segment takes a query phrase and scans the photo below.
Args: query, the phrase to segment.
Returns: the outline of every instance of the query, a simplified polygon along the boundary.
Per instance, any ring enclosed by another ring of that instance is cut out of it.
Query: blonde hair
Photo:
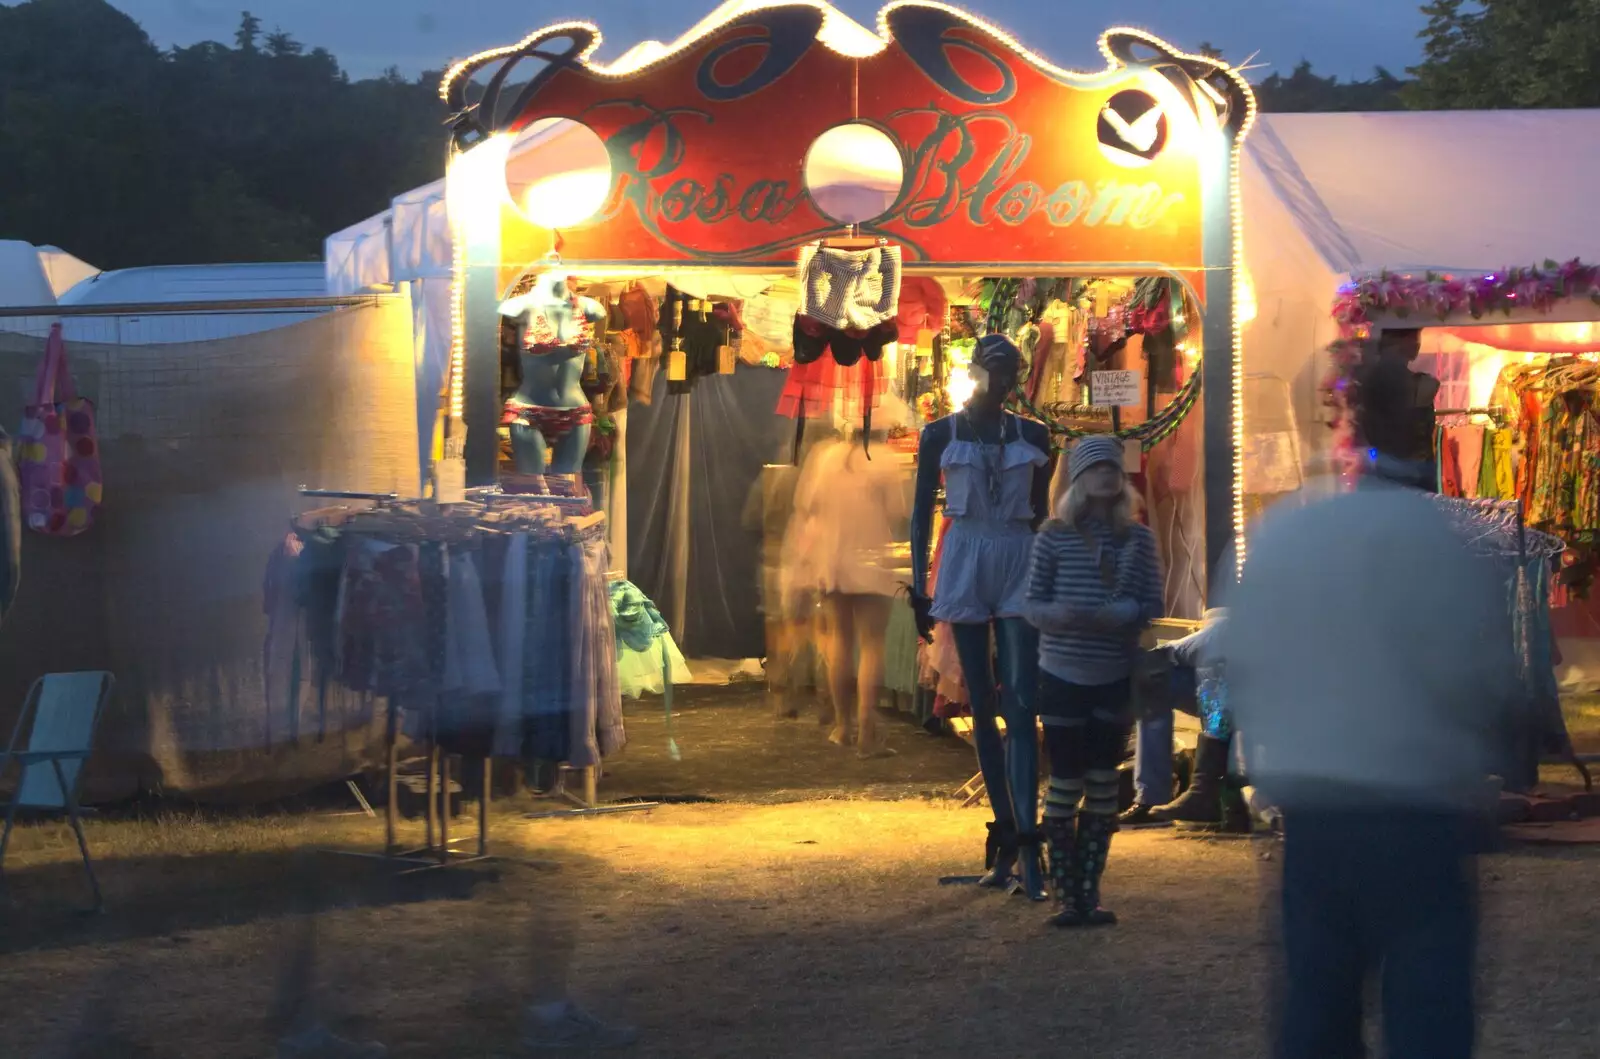
[[[1074,528],[1082,523],[1092,502],[1081,477],[1060,493],[1053,507],[1054,518]],[[1120,535],[1135,523],[1141,500],[1124,472],[1122,492],[1110,505],[1110,521],[1113,532]]]

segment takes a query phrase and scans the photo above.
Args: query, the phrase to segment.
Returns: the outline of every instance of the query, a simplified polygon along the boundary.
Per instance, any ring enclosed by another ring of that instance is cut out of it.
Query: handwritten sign
[[[1129,370],[1109,370],[1091,372],[1091,401],[1095,407],[1139,407],[1144,401],[1141,373]]]

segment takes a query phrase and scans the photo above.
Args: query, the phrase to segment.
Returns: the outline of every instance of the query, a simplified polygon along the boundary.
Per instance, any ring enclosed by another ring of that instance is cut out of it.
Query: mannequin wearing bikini
[[[593,299],[576,296],[565,273],[548,272],[538,277],[528,293],[502,303],[500,313],[516,323],[522,382],[516,393],[506,402],[502,423],[510,428],[516,471],[526,474],[579,474],[589,445],[593,411],[580,383],[587,357],[594,340],[593,325],[606,317],[604,307]]]

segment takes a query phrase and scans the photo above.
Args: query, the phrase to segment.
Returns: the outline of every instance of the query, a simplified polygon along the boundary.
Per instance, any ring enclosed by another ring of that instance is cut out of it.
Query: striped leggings
[[[1113,816],[1118,810],[1118,770],[1125,755],[1131,724],[1131,685],[1127,679],[1109,685],[1087,686],[1069,683],[1041,670],[1038,679],[1038,701],[1050,764],[1050,785],[1045,806],[1045,818],[1074,817],[1081,803],[1084,813]]]

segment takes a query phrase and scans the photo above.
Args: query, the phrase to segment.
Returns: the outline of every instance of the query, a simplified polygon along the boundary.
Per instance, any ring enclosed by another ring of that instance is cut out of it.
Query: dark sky
[[[266,0],[110,0],[138,20],[159,45],[186,44],[208,39],[230,42],[243,7],[262,18],[266,31],[280,28],[308,45],[327,47],[354,76],[370,76],[393,64],[409,76],[483,49],[509,43],[550,22],[579,18],[596,21],[606,39],[599,57],[610,59],[641,39],[670,40],[713,9],[714,0]],[[1114,24],[1144,27],[1185,48],[1210,40],[1236,62],[1259,50],[1259,61],[1287,74],[1301,58],[1309,58],[1320,72],[1363,78],[1378,64],[1399,73],[1419,56],[1416,34],[1424,23],[1417,0],[1113,0],[970,0],[960,5],[1007,30],[1050,61],[1073,69],[1100,67],[1095,41],[1100,31]],[[881,4],[874,0],[837,0],[835,5],[870,28]]]

